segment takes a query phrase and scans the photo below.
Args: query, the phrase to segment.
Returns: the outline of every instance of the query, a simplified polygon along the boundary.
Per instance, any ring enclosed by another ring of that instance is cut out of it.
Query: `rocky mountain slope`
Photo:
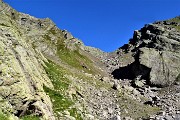
[[[146,26],[140,30],[135,32],[133,39],[131,39],[129,44],[122,47],[118,50],[112,53],[106,53],[98,49],[86,46],[79,40],[66,30],[61,30],[49,19],[39,19],[23,13],[18,12],[3,2],[0,2],[0,119],[5,120],[84,120],[117,120],[124,119],[128,120],[137,119],[154,119],[171,117],[175,119],[179,114],[179,75],[180,71],[179,64],[179,21],[179,17],[168,21],[157,22]],[[164,87],[168,86],[168,89],[164,88],[158,88],[159,86]],[[171,90],[169,85],[173,86]]]
[[[146,89],[150,89],[155,87],[158,92],[158,102],[153,100],[148,101],[148,104],[155,104],[161,107],[165,110],[162,116],[156,118],[167,119],[171,119],[180,118],[179,111],[180,107],[179,102],[180,98],[179,94],[180,90],[180,78],[179,80],[180,72],[180,18],[179,16],[172,19],[163,21],[158,21],[152,24],[145,25],[142,29],[134,31],[133,38],[129,40],[129,43],[121,47],[116,51],[110,54],[107,58],[111,58],[110,62],[108,64],[109,70],[113,77],[120,80],[120,81],[125,80],[130,80],[132,86],[136,87],[142,92],[141,88]],[[153,93],[153,97],[154,95],[157,93]],[[113,55],[114,57],[110,57]],[[148,95],[148,93],[145,94]],[[177,117],[174,116],[179,116]]]

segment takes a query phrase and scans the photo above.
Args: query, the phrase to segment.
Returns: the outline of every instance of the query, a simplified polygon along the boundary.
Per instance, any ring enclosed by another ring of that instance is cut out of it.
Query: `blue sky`
[[[60,29],[65,29],[71,32],[73,36],[82,40],[86,45],[96,47],[101,49],[107,52],[113,51],[115,50],[124,44],[128,42],[129,38],[131,38],[134,30],[139,29],[145,25],[143,24],[151,23],[157,20],[162,20],[171,18],[180,15],[180,0],[3,0],[9,4],[18,11],[26,13],[39,18],[44,18],[48,17],[53,20]]]

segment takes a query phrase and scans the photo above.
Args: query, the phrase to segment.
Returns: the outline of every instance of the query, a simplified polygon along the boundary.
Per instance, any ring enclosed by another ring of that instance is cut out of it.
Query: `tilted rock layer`
[[[19,117],[29,112],[30,113],[41,114],[45,120],[46,119],[53,120],[54,118],[52,107],[52,104],[49,97],[45,94],[43,89],[43,85],[49,86],[49,87],[53,88],[53,86],[45,71],[43,67],[44,61],[47,61],[43,56],[40,51],[33,48],[32,44],[28,44],[28,37],[24,36],[20,30],[18,20],[13,20],[13,16],[17,13],[19,18],[22,15],[15,11],[7,5],[1,2],[1,7],[3,10],[0,14],[0,71],[0,96],[1,102],[0,106],[5,113],[10,113],[15,115]]]

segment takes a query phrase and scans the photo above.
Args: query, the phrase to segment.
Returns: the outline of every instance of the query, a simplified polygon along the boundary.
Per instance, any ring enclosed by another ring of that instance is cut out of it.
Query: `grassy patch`
[[[49,89],[49,88],[44,86],[44,89],[47,94],[48,94],[52,101],[53,105],[53,110],[56,112],[60,112],[65,110],[69,108],[73,103],[73,102],[69,100],[62,95],[58,92],[54,90]]]
[[[0,113],[0,120],[9,120],[8,117],[1,112]]]
[[[45,40],[50,41],[51,41],[51,37],[50,36],[46,34],[46,35],[43,36]]]
[[[57,53],[60,59],[69,65],[76,69],[81,70],[82,70],[88,73],[95,74],[95,72],[94,68],[92,64],[92,61],[87,58],[87,57],[80,54],[78,46],[73,46],[76,47],[76,50],[71,50],[67,48],[64,44],[62,40],[59,40],[59,42],[57,46],[58,50],[57,48]]]
[[[73,104],[73,103],[68,100],[68,99],[63,96],[68,88],[70,83],[70,81],[65,77],[63,76],[67,73],[66,72],[64,69],[50,61],[49,60],[49,64],[48,62],[45,63],[47,67],[45,67],[46,72],[48,76],[51,80],[54,86],[54,90],[52,90],[45,86],[44,87],[45,92],[49,95],[52,100],[53,106],[55,111],[61,111],[66,109]]]
[[[69,110],[71,116],[73,116],[77,119],[75,120],[83,120],[79,113],[77,112],[76,108],[73,108]]]
[[[157,107],[148,106],[150,105],[145,105],[141,103],[137,102],[139,101],[134,100],[131,98],[129,98],[125,96],[121,96],[121,100],[122,99],[120,103],[119,103],[120,105],[122,116],[130,116],[132,118],[136,119],[143,118],[147,118],[151,115],[155,114],[156,113],[161,109]]]
[[[39,120],[41,119],[37,116],[29,115],[25,116],[24,116],[20,119],[25,120]]]
[[[66,91],[68,89],[69,85],[71,82],[70,80],[65,77],[65,76],[68,72],[63,68],[57,65],[50,61],[45,63],[47,67],[45,67],[46,72],[48,76],[51,80],[54,86],[55,90],[57,90],[61,92],[61,93]]]
[[[180,16],[173,18],[166,21],[171,22],[180,23]],[[180,26],[178,25],[179,26],[174,25],[170,25],[175,28],[179,31],[180,31]]]
[[[176,23],[180,22],[180,16],[167,20],[170,22],[176,22]]]
[[[81,115],[78,113],[76,108],[72,108],[70,107],[74,105],[74,102],[67,97],[65,96],[67,89],[68,91],[69,84],[72,82],[64,76],[69,73],[63,68],[50,61],[49,62],[45,62],[46,65],[45,69],[48,76],[51,80],[54,86],[54,88],[53,90],[45,86],[43,87],[45,92],[48,94],[51,99],[53,105],[53,109],[57,116],[58,118],[58,112],[64,112],[62,111],[66,110],[70,111],[71,114],[69,114],[78,120],[81,120]]]
[[[62,32],[59,32],[59,34],[55,34],[58,32],[54,29],[56,28],[53,28],[49,30],[46,35],[43,36],[44,39],[47,44],[53,46],[54,44],[54,48],[56,45],[57,51],[57,56],[65,63],[69,65],[69,66],[81,71],[85,71],[83,72],[94,74],[98,72],[93,65],[93,63],[89,58],[85,56],[80,53],[80,49],[78,45],[79,44],[74,44],[72,43],[72,47],[76,49],[72,50],[65,45],[66,43],[65,44],[66,39],[64,37]],[[52,40],[51,35],[56,35],[58,39],[57,43],[52,43],[51,38]],[[69,44],[70,46],[71,44],[71,43]]]

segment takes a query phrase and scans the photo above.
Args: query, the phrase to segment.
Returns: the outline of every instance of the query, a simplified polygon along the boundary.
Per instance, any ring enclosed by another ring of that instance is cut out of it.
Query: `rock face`
[[[115,78],[122,79],[134,79],[138,76],[140,75],[141,79],[145,79],[148,84],[160,86],[167,86],[173,84],[176,80],[180,72],[180,33],[178,27],[178,26],[180,22],[180,17],[177,17],[173,19],[168,21],[161,22],[157,22],[152,24],[148,24],[146,25],[140,30],[135,31],[132,39],[130,39],[129,44],[127,44],[123,46],[116,51],[120,59],[119,65],[120,67],[112,72]],[[173,23],[169,21],[177,21],[172,24]],[[174,28],[174,24],[176,25]]]
[[[65,120],[70,119],[68,120],[97,119],[107,119],[119,115],[120,108],[116,106],[117,102],[116,97],[113,93],[117,94],[115,90],[108,91],[107,89],[111,88],[109,77],[106,80],[102,81],[100,79],[108,76],[101,63],[97,57],[105,53],[97,49],[84,46],[82,42],[74,37],[66,30],[61,30],[49,19],[39,19],[26,14],[20,13],[15,10],[8,5],[0,1],[0,77],[0,119],[3,115],[10,119],[14,120],[23,119],[35,119],[52,120],[56,119]]]
[[[52,108],[52,104],[49,97],[45,94],[43,89],[43,85],[50,86],[48,87],[53,88],[53,86],[45,71],[43,67],[44,61],[48,61],[45,59],[40,51],[33,49],[33,46],[26,41],[28,41],[27,37],[23,36],[17,27],[18,23],[12,19],[14,10],[7,5],[1,2],[0,4],[4,11],[1,11],[0,16],[0,73],[0,78],[1,82],[0,87],[0,99],[1,101],[0,108],[3,112],[14,115],[18,117],[24,116],[26,114],[30,114],[41,115],[44,119],[55,120]]]

